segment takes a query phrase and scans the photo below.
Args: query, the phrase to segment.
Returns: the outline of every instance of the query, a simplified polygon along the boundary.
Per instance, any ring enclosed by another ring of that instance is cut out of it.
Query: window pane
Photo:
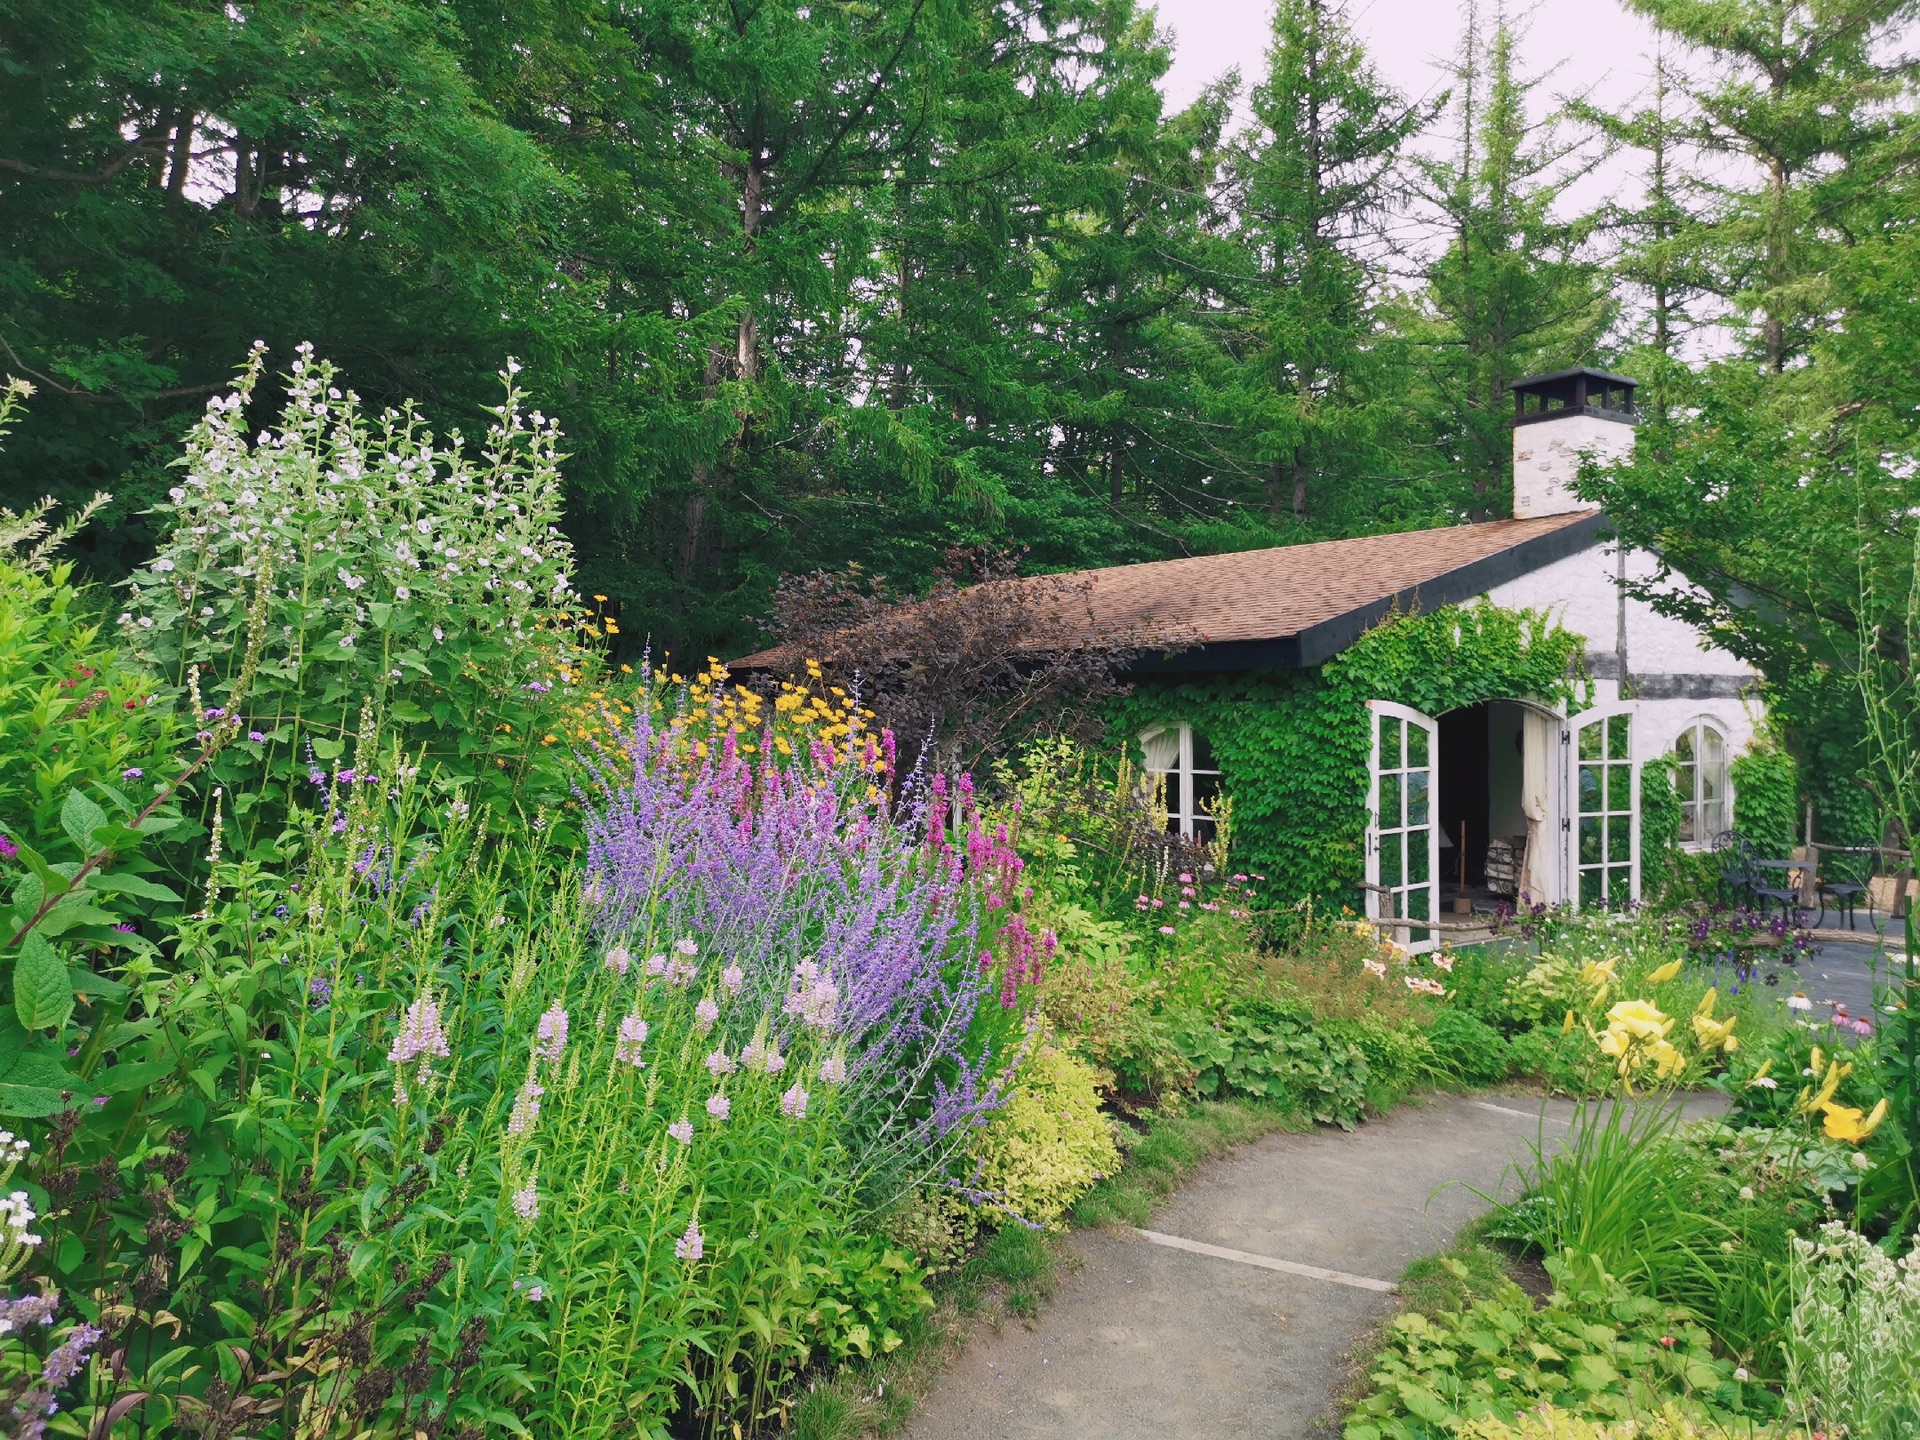
[[[1701,726],[1701,752],[1703,760],[1716,766],[1725,764],[1725,739],[1719,732],[1710,726]]]
[[[1149,773],[1163,773],[1177,769],[1179,756],[1179,727],[1169,726],[1147,734],[1142,740],[1144,767]]]
[[[1578,749],[1581,760],[1597,759],[1601,758],[1602,735],[1600,723],[1596,722],[1583,727],[1579,732]]]
[[[1703,841],[1709,841],[1728,830],[1724,800],[1716,800],[1699,806],[1701,831],[1699,838]]]
[[[1630,758],[1630,717],[1626,715],[1614,715],[1606,721],[1608,736],[1608,757],[1612,759],[1625,760]]]
[[[1598,863],[1602,859],[1601,838],[1601,818],[1594,816],[1583,816],[1579,822],[1579,863],[1584,864]]]
[[[1196,771],[1205,770],[1214,770],[1218,768],[1214,761],[1210,745],[1206,738],[1197,731],[1192,731],[1191,736],[1192,766]]]
[[[1428,796],[1430,777],[1430,771],[1421,770],[1410,772],[1406,778],[1407,804],[1407,825],[1424,825],[1428,823]]]
[[[1408,754],[1407,763],[1409,767],[1423,767],[1429,764],[1429,735],[1426,729],[1418,725],[1408,724],[1407,729]]]
[[[1382,829],[1400,829],[1405,823],[1401,800],[1401,776],[1396,773],[1387,773],[1380,776],[1380,798],[1379,823]]]
[[[1578,788],[1578,811],[1583,814],[1597,813],[1601,807],[1601,783],[1600,772],[1603,766],[1582,764],[1579,768],[1577,784]]]
[[[1398,769],[1403,767],[1402,723],[1399,719],[1388,717],[1380,720],[1380,764],[1383,769]]]
[[[1418,828],[1407,831],[1408,859],[1408,881],[1425,885],[1430,877],[1430,829]]]
[[[1691,728],[1682,732],[1674,744],[1674,755],[1683,767],[1691,765],[1695,751],[1694,739],[1695,733]]]
[[[1678,838],[1682,843],[1695,843],[1702,838],[1696,830],[1696,813],[1701,809],[1694,802],[1682,800]]]
[[[1632,773],[1630,764],[1616,763],[1607,765],[1608,793],[1608,810],[1615,812],[1627,812],[1631,810]]]
[[[1190,777],[1193,796],[1192,814],[1212,813],[1216,806],[1221,787],[1219,775],[1195,773]]]
[[[1205,816],[1196,816],[1192,822],[1192,834],[1194,839],[1200,843],[1207,844],[1214,840],[1216,832],[1216,822],[1212,819]]]

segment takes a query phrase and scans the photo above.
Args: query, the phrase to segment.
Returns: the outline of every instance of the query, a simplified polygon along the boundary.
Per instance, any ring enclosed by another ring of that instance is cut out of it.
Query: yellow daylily
[[[1713,1013],[1717,999],[1717,988],[1709,988],[1692,1018],[1692,1027],[1700,1047],[1706,1051],[1724,1050],[1730,1053],[1738,1048],[1739,1042],[1732,1032],[1737,1020],[1737,1016],[1721,1021],[1714,1018]]]
[[[1828,1102],[1825,1107],[1824,1131],[1829,1138],[1857,1145],[1873,1134],[1885,1118],[1889,1108],[1887,1099],[1883,1097],[1864,1118],[1861,1109]]]
[[[1809,1114],[1825,1109],[1834,1096],[1840,1083],[1852,1069],[1852,1064],[1843,1064],[1836,1059],[1828,1064],[1824,1078],[1817,1092],[1803,1102],[1802,1109]]]
[[[1683,968],[1683,961],[1678,958],[1659,967],[1648,976],[1648,983],[1656,985],[1667,983],[1677,977]]]
[[[1647,1041],[1664,1038],[1674,1022],[1646,1000],[1630,1000],[1616,1003],[1607,1013],[1610,1032],[1617,1028],[1640,1040]]]

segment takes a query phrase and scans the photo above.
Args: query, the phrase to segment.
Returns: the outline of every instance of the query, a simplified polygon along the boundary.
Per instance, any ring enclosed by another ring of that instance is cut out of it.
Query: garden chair
[[[1730,893],[1730,901],[1736,905],[1752,902],[1759,879],[1753,865],[1754,855],[1753,847],[1738,831],[1729,830],[1718,833],[1712,841],[1712,851],[1720,861],[1720,878]]]
[[[1818,924],[1824,921],[1830,899],[1836,910],[1845,917],[1847,930],[1853,931],[1855,912],[1862,897],[1866,897],[1871,925],[1873,921],[1873,897],[1867,877],[1879,869],[1878,851],[1863,856],[1849,855],[1834,856],[1824,863],[1836,867],[1837,879],[1817,878],[1816,887],[1820,903]]]

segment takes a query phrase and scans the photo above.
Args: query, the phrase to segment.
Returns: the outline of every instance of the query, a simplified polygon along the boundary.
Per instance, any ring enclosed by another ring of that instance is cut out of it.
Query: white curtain
[[[1180,733],[1178,727],[1170,726],[1144,735],[1141,742],[1144,758],[1144,768],[1150,774],[1160,774],[1178,770],[1180,751]]]
[[[1543,903],[1551,897],[1548,833],[1547,828],[1550,760],[1559,723],[1557,718],[1529,708],[1524,713],[1521,806],[1527,823],[1525,856],[1518,889],[1528,903]]]

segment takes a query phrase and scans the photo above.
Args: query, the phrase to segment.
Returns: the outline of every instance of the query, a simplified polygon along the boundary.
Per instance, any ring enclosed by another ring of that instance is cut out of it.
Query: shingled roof
[[[1592,546],[1606,527],[1602,514],[1589,511],[1533,519],[1497,521],[1073,572],[1060,578],[1083,588],[1073,601],[1075,639],[1085,643],[1118,643],[1147,653],[1136,668],[1162,670],[1240,669],[1313,666],[1335,655],[1395,607],[1430,609],[1467,600],[1497,585]],[[734,661],[735,669],[775,669],[798,662],[780,646]],[[1060,637],[1035,635],[1035,648],[1052,648]]]

